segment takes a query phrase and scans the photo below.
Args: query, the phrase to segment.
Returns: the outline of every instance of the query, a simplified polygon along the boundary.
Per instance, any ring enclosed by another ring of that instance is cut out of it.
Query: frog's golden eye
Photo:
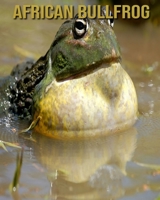
[[[108,19],[108,23],[113,29],[114,23],[114,18],[110,19]],[[111,11],[110,10],[110,14],[109,15],[113,17],[113,15]]]
[[[79,39],[82,38],[87,31],[88,29],[88,22],[87,18],[81,19],[78,18],[78,14],[75,18],[75,23],[74,21],[73,28],[72,27],[73,34],[75,39]]]

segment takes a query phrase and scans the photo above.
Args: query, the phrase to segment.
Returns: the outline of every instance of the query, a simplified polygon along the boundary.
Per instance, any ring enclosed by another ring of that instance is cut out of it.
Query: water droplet
[[[148,83],[148,86],[151,87],[154,85],[151,79]]]

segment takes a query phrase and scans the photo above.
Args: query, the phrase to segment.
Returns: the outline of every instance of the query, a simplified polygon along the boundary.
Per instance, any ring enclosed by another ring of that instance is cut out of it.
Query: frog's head
[[[112,28],[113,23],[108,22],[114,22],[107,19],[90,19],[86,18],[82,19],[78,18],[77,14],[74,19],[69,20],[63,23],[56,35],[55,39],[51,46],[50,50],[48,53],[48,59],[51,64],[49,71],[53,74],[57,81],[59,81],[76,77],[80,75],[85,75],[96,69],[103,63],[109,63],[120,60],[120,54],[119,47],[117,43],[115,35]],[[103,9],[101,14],[105,14]]]

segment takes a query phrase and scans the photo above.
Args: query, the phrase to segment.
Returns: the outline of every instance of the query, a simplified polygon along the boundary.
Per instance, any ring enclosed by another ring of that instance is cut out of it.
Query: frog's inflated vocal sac
[[[11,75],[15,81],[10,81],[9,85],[8,94],[11,103],[10,110],[24,116],[31,112],[32,120],[36,120],[40,115],[40,119],[35,127],[35,131],[51,137],[59,138],[76,137],[85,137],[99,135],[117,131],[125,129],[134,124],[137,114],[137,98],[134,86],[130,78],[120,64],[120,53],[115,34],[107,19],[79,19],[77,14],[76,17],[63,23],[56,35],[55,39],[46,55],[42,57],[34,64],[28,63],[28,66],[18,66],[13,70]]]

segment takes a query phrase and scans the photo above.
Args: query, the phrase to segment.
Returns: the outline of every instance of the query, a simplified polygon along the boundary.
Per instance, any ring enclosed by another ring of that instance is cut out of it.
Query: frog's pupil
[[[85,25],[81,22],[77,21],[79,22],[76,22],[75,27],[79,29],[80,30],[84,29],[85,27]]]
[[[109,23],[109,24],[112,28],[114,25],[114,18],[110,19],[108,19]],[[110,16],[114,17],[113,16],[113,15],[111,11],[110,12]]]
[[[113,18],[111,19],[110,20],[111,24],[114,23],[114,18]],[[114,17],[113,16],[113,15],[111,11],[110,12],[110,16]]]
[[[83,37],[86,32],[88,28],[88,26],[87,19],[80,19],[76,18],[72,28],[72,32],[73,32],[74,39],[79,39]]]

